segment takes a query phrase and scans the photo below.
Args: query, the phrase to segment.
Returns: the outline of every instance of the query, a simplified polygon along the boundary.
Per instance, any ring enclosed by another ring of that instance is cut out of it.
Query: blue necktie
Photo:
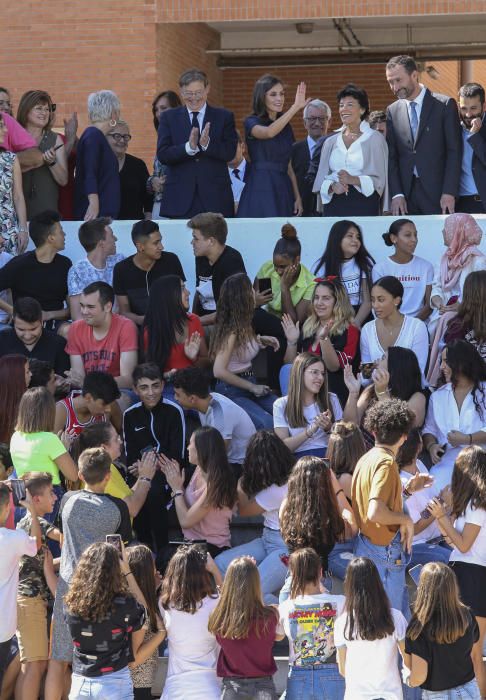
[[[416,110],[417,105],[413,100],[410,104],[410,122],[413,139],[415,141],[418,128],[418,118]]]

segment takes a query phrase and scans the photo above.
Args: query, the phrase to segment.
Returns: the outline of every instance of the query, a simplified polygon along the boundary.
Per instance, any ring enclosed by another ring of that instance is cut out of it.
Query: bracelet
[[[375,390],[376,395],[379,396],[389,393],[390,390],[388,388],[381,392],[379,392]]]
[[[125,578],[129,576],[127,575],[133,575],[133,572],[129,571],[129,572],[123,574],[123,575]]]
[[[28,229],[24,227],[20,227],[18,230],[19,233],[28,233]]]
[[[336,498],[340,493],[344,493],[344,489],[340,488],[342,489],[340,489],[336,492],[335,493]]]
[[[305,434],[308,439],[312,437],[314,434],[314,432],[309,433],[309,428],[310,430],[311,426],[308,426],[305,431]]]
[[[407,490],[409,489],[405,488],[404,488],[402,492],[402,495],[406,498],[407,498],[411,497],[412,493]]]
[[[151,485],[152,481],[149,477],[141,476],[143,477],[139,477],[139,481],[144,482],[145,482]]]
[[[296,346],[298,343],[298,341],[288,341],[287,339],[287,345],[290,346]]]
[[[472,434],[469,434],[469,444],[471,447],[472,443],[472,436],[473,438]]]
[[[57,159],[55,160],[51,163],[47,163],[47,166],[50,167],[54,167],[56,165],[57,161]]]
[[[180,490],[171,493],[171,497],[174,498],[178,496],[184,495],[184,491]]]

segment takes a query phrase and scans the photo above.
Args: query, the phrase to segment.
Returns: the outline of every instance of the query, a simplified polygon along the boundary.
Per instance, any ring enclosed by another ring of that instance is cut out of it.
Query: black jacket
[[[185,454],[185,421],[183,412],[180,406],[174,402],[167,399],[163,399],[153,410],[147,410],[141,402],[132,405],[124,412],[123,421],[123,429],[127,464],[131,465],[141,458],[143,451],[148,447],[155,447],[157,453],[161,453],[170,458],[175,459],[182,465]]]
[[[478,132],[469,137],[468,142],[473,149],[472,170],[473,177],[480,197],[484,205],[486,205],[486,117],[483,121],[481,128]]]

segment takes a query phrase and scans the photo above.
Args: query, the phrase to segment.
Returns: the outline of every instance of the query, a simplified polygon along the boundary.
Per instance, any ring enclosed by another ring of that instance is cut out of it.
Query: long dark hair
[[[326,276],[337,276],[342,282],[341,273],[341,268],[344,261],[341,243],[344,237],[348,232],[351,227],[355,228],[359,234],[361,245],[354,259],[361,271],[365,276],[369,290],[371,290],[372,284],[372,268],[375,262],[365,247],[361,228],[355,222],[344,219],[334,223],[329,232],[326,247],[322,256],[316,265],[314,272],[317,274],[324,265]],[[361,301],[361,290],[360,292],[360,303]]]
[[[477,413],[483,419],[486,408],[485,398],[485,392],[481,385],[482,382],[486,381],[486,364],[473,345],[463,340],[456,340],[446,345],[446,361],[451,370],[451,382],[454,388],[456,386],[458,378],[461,374],[473,383],[472,394],[474,405]],[[477,399],[480,393],[481,399]]]
[[[151,632],[157,632],[157,620],[158,604],[156,590],[155,568],[153,556],[151,550],[145,545],[142,544],[126,548],[126,552],[128,561],[132,573],[145,599]]]
[[[170,608],[191,614],[195,614],[201,606],[203,599],[208,596],[216,597],[213,582],[206,568],[206,556],[197,545],[181,545],[170,560],[163,581],[161,590],[160,603],[166,611]]]
[[[281,516],[281,531],[283,539],[291,551],[301,548],[311,547],[320,553],[324,547],[331,547],[344,536],[344,522],[340,513],[331,478],[331,471],[326,461],[314,456],[305,456],[300,458],[294,467],[288,481],[288,491],[287,500]]]
[[[350,562],[347,569],[344,583],[345,603],[345,609],[347,613],[347,618],[344,635],[347,640],[353,640],[360,639],[368,641],[382,639],[392,634],[394,630],[394,624],[391,612],[391,608],[376,566],[372,560],[364,557],[357,557]]]
[[[294,455],[285,444],[272,430],[260,430],[251,437],[247,446],[241,480],[241,487],[245,494],[250,498],[272,485],[281,486],[287,482],[295,461]]]
[[[451,482],[452,502],[452,512],[455,517],[463,515],[468,504],[477,509],[486,510],[486,452],[480,447],[476,445],[472,445],[462,449],[455,461]]]
[[[171,109],[176,108],[182,105],[180,98],[177,93],[171,90],[165,90],[158,93],[153,100],[151,105],[154,125],[156,131],[158,130],[159,120],[156,115],[156,107],[157,103],[162,97],[166,98],[169,104]]]
[[[155,362],[163,371],[173,347],[177,341],[177,335],[183,335],[188,319],[187,312],[182,303],[181,290],[181,278],[176,275],[167,275],[156,279],[150,288],[147,311],[142,328],[147,329],[148,339],[145,360]]]
[[[211,426],[205,426],[196,430],[193,435],[198,459],[198,466],[207,474],[207,489],[206,504],[214,509],[233,508],[236,501],[236,478],[234,472],[229,466],[225,442],[220,432]]]
[[[26,390],[25,367],[28,360],[23,355],[15,354],[11,354],[0,357],[0,441],[9,444],[15,428],[20,401]]]
[[[398,346],[390,346],[387,351],[388,361],[388,371],[390,376],[389,383],[390,396],[407,402],[416,392],[422,392],[422,384],[421,373],[416,354],[412,350]],[[365,397],[372,401],[375,395],[373,384],[365,390]]]
[[[223,282],[217,304],[216,321],[211,337],[210,346],[210,355],[213,360],[219,351],[226,347],[231,334],[235,334],[235,340],[233,352],[237,355],[245,345],[256,337],[252,324],[255,307],[253,288],[249,279],[245,273],[237,273],[229,277]]]

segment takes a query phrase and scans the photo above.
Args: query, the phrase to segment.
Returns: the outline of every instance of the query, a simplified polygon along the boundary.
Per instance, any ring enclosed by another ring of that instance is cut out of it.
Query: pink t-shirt
[[[85,372],[98,371],[105,371],[115,377],[120,376],[120,361],[121,353],[138,350],[138,333],[135,324],[130,320],[117,314],[112,314],[110,329],[104,339],[98,340],[94,337],[93,328],[82,319],[72,323],[69,329],[66,351],[69,355],[78,355],[82,356]]]
[[[9,151],[16,153],[37,146],[37,145],[34,139],[16,120],[6,113],[2,113],[3,120],[7,128],[7,132],[3,142],[2,147]]]
[[[185,538],[192,540],[202,539],[218,547],[229,547],[231,544],[230,533],[230,523],[233,513],[231,508],[224,508],[220,509],[212,508],[204,518],[191,528],[182,528]],[[206,489],[206,483],[201,474],[200,468],[197,467],[185,491],[185,501],[190,508],[201,496]]]

